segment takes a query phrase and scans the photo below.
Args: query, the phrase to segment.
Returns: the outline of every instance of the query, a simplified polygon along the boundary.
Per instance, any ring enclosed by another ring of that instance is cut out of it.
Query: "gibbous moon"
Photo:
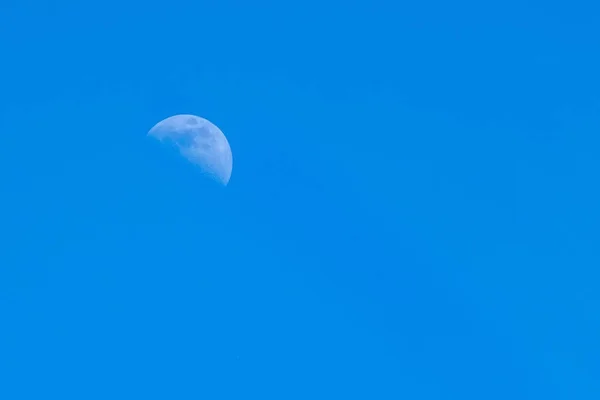
[[[159,122],[147,133],[162,142],[167,142],[176,146],[181,154],[191,162],[199,166],[205,174],[224,186],[228,184],[232,171],[232,153],[228,142],[222,131],[210,121],[194,115],[184,114],[169,117]]]

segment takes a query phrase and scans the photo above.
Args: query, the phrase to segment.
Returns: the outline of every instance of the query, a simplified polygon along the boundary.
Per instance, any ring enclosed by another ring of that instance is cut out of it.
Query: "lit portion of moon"
[[[203,173],[224,186],[228,184],[232,171],[232,153],[228,142],[222,131],[210,121],[197,116],[186,114],[182,114],[169,117],[159,122],[147,133],[162,142],[167,142],[176,146],[183,157],[200,167]]]

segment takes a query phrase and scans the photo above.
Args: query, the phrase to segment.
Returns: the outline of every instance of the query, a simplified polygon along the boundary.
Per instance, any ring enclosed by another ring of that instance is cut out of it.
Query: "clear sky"
[[[0,18],[0,398],[5,399],[527,399],[600,399],[599,189],[600,159],[600,4],[596,1],[300,1],[33,1],[2,0]],[[226,189],[206,181],[194,166],[145,135],[161,119],[180,113],[196,114],[215,122],[228,137],[234,156],[233,175]]]

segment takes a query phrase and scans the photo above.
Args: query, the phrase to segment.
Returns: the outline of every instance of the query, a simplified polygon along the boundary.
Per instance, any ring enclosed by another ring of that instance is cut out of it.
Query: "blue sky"
[[[8,0],[0,6],[0,326],[0,397],[4,399],[536,399],[597,399],[600,395],[599,238],[600,108],[599,5],[591,1],[413,2],[267,1],[55,2]],[[207,182],[193,166],[145,135],[161,119],[178,113],[196,114],[215,122],[228,137],[234,156],[233,175],[226,189]]]

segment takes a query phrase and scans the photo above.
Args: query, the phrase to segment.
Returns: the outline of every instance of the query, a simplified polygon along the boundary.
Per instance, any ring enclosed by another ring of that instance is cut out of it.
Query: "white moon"
[[[184,114],[169,117],[156,124],[147,134],[163,142],[170,142],[178,148],[180,153],[191,162],[199,166],[204,173],[224,186],[228,184],[232,171],[232,153],[228,142],[222,131],[210,121],[194,115]]]

